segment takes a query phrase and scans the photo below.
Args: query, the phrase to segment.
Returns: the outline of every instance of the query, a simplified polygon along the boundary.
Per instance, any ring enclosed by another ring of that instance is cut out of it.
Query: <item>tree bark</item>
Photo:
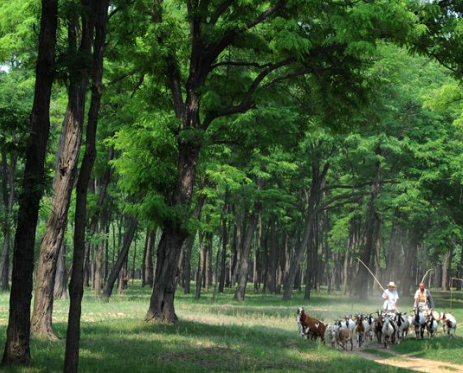
[[[203,284],[203,280],[205,263],[205,240],[204,233],[200,231],[199,234],[199,251],[198,266],[196,276],[196,280],[195,299],[200,299],[201,289]]]
[[[67,298],[67,273],[65,259],[65,252],[66,248],[64,242],[63,242],[60,250],[58,255],[55,278],[54,287],[54,294],[53,296],[54,300],[59,299],[63,297]]]
[[[219,285],[218,291],[223,294],[224,290],[226,278],[226,267],[227,251],[227,247],[229,240],[229,231],[227,221],[228,221],[229,205],[229,192],[227,191],[225,195],[225,200],[223,213],[222,218],[222,252],[220,264]]]
[[[17,156],[13,155],[11,157],[10,163],[8,166],[7,156],[6,152],[2,152],[2,172],[3,176],[2,189],[3,200],[5,208],[4,213],[3,235],[4,241],[0,265],[0,273],[1,291],[7,291],[10,289],[9,284],[9,262],[10,252],[11,230],[11,219],[15,195],[15,179],[17,160]]]
[[[2,363],[4,365],[29,365],[31,360],[30,351],[30,319],[31,297],[33,286],[34,248],[39,208],[44,186],[44,165],[50,125],[49,115],[51,92],[54,74],[54,64],[56,40],[58,0],[42,0],[41,20],[38,53],[36,68],[36,76],[33,107],[30,118],[30,135],[26,153],[26,162],[21,193],[19,197],[19,207],[17,225],[15,236],[13,259],[12,282],[10,297],[7,337]]]
[[[52,321],[54,286],[57,259],[63,241],[68,219],[68,214],[75,177],[82,135],[85,104],[85,97],[88,80],[88,72],[83,69],[79,71],[70,71],[70,85],[68,91],[68,106],[65,118],[62,143],[63,147],[59,157],[50,214],[45,232],[42,238],[36,278],[36,284],[34,296],[34,305],[31,323],[31,331],[32,335],[48,339],[53,341],[58,339],[53,330]],[[89,54],[93,36],[93,27],[91,19],[82,17],[82,37],[78,53]],[[69,21],[69,52],[76,51],[77,39],[77,19]],[[84,8],[90,6],[83,3]]]
[[[96,132],[102,92],[103,60],[105,47],[106,29],[108,14],[109,0],[94,0],[92,5],[96,8],[96,13],[94,50],[92,72],[92,85],[91,102],[89,110],[86,137],[86,147],[76,187],[76,200],[74,246],[74,251],[71,282],[69,287],[70,291],[70,304],[64,364],[64,373],[77,373],[78,369],[80,336],[81,302],[83,295],[83,270],[85,250],[85,233],[87,197],[88,187],[96,155]]]
[[[184,288],[184,294],[190,294],[191,268],[191,258],[192,250],[196,236],[196,230],[184,241],[183,245],[182,250],[184,254],[183,259],[183,266]],[[206,195],[201,193],[198,197],[196,205],[193,211],[192,217],[198,220],[200,219],[202,210],[206,199]]]
[[[104,253],[106,240],[105,236],[106,234],[109,217],[109,212],[105,208],[100,215],[99,237],[99,242],[95,254],[95,259],[94,282],[94,286],[95,296],[98,298],[100,295],[103,284],[104,274],[104,262],[103,264],[104,257]]]
[[[177,321],[178,319],[175,313],[174,302],[176,286],[176,277],[178,273],[178,263],[183,242],[189,234],[183,227],[181,223],[175,224],[171,224],[167,222],[163,228],[163,232],[158,246],[155,279],[155,283],[151,297],[150,304],[145,320],[149,321],[154,319],[158,321],[163,321],[171,323]],[[170,202],[170,206],[184,206],[183,212],[188,216],[188,208],[191,202],[194,182],[200,147],[190,143],[179,143],[179,159],[177,181],[175,189]]]
[[[126,262],[128,257],[128,253],[135,234],[138,222],[137,219],[132,217],[130,220],[129,226],[127,230],[124,235],[123,245],[119,254],[116,262],[112,269],[107,282],[104,287],[101,297],[101,302],[108,302],[113,290],[115,282],[117,280],[122,268]]]

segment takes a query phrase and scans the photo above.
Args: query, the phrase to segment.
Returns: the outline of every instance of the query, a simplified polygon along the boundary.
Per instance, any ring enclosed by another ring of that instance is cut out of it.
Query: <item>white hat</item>
[[[387,285],[387,287],[396,287],[396,284],[395,283],[391,281],[391,283],[390,281]]]

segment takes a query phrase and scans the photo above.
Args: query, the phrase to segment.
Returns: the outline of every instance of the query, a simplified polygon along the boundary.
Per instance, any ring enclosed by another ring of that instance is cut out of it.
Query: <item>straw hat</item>
[[[391,283],[390,281],[387,285],[387,287],[394,287],[395,289],[396,285],[395,283],[391,281]]]

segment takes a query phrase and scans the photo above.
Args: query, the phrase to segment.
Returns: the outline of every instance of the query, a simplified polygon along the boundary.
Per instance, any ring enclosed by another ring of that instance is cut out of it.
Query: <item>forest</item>
[[[65,340],[64,372],[78,372],[83,294],[114,309],[113,299],[136,287],[149,288],[143,323],[182,324],[176,305],[179,295],[198,301],[206,294],[212,302],[225,294],[230,303],[243,304],[254,294],[274,295],[283,306],[300,293],[305,303],[321,292],[365,300],[377,296],[379,287],[360,260],[366,264],[382,284],[395,280],[402,297],[411,297],[425,274],[427,287],[462,292],[463,272],[463,100],[461,81],[463,74],[463,0],[169,0],[0,0],[0,148],[1,158],[0,243],[0,288],[8,298],[3,365],[34,366],[30,345],[35,338],[53,341]],[[70,305],[65,331],[58,336],[53,326],[54,303],[62,298]]]

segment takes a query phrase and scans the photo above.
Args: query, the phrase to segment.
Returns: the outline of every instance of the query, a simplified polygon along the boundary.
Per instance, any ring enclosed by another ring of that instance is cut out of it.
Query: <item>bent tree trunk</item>
[[[6,344],[2,361],[2,365],[28,365],[30,361],[30,318],[31,296],[33,288],[34,247],[40,200],[43,192],[44,164],[50,125],[49,115],[51,92],[53,79],[56,39],[58,0],[42,0],[41,20],[35,84],[34,101],[30,119],[30,126],[31,130],[26,155],[26,162],[22,187],[22,191],[19,198],[19,207],[17,225],[15,236],[13,260],[12,285],[10,296],[9,313]]]
[[[68,219],[68,213],[80,149],[85,101],[85,96],[88,77],[86,76],[79,79],[74,79],[69,90],[69,101],[66,116],[67,122],[64,123],[63,141],[64,147],[58,162],[57,172],[51,209],[45,233],[42,239],[36,278],[36,287],[34,295],[34,306],[31,324],[31,334],[53,340],[58,339],[52,328],[52,320],[54,285],[57,258],[62,244]],[[91,35],[83,35],[82,42],[86,53],[90,53]],[[77,32],[74,28],[71,33]]]
[[[182,245],[188,234],[186,229],[183,228],[181,222],[174,222],[174,224],[167,223],[163,228],[163,232],[158,247],[154,286],[150,301],[150,305],[145,320],[147,321],[154,320],[172,323],[178,320],[175,313],[174,302],[179,261]],[[177,183],[171,201],[171,206],[184,207],[183,212],[188,217],[188,208],[191,202],[194,180],[199,155],[200,145],[185,143],[179,143],[179,159]]]
[[[129,250],[135,234],[138,222],[137,219],[132,217],[130,220],[129,228],[124,235],[123,245],[116,262],[112,269],[107,282],[103,290],[101,297],[101,302],[108,302],[113,290],[114,285],[120,273],[123,266],[127,259]]]

